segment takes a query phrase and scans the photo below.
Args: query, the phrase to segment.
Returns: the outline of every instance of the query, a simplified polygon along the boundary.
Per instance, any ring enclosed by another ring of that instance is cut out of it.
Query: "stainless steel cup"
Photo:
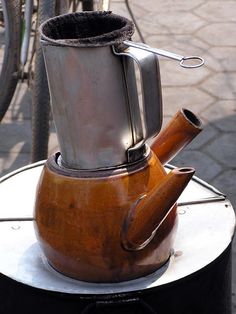
[[[120,166],[140,159],[143,155],[146,140],[159,132],[162,120],[162,103],[159,67],[156,55],[150,52],[127,46],[122,43],[126,40],[130,40],[133,33],[133,24],[123,17],[107,12],[80,12],[57,17],[49,20],[40,26],[41,38],[49,84],[53,114],[62,158],[62,162],[64,166],[77,169],[94,169]],[[134,61],[138,65],[140,72],[142,95],[142,101],[139,103],[134,66]]]

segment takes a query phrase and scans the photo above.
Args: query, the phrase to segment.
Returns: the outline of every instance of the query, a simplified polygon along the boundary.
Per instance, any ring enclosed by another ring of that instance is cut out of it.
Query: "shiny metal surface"
[[[211,263],[222,254],[232,241],[235,225],[235,217],[233,209],[229,201],[224,199],[203,204],[186,205],[179,207],[179,227],[173,253],[168,264],[152,275],[132,281],[115,284],[94,284],[77,281],[66,277],[53,270],[46,262],[36,241],[33,226],[33,221],[18,221],[19,217],[24,220],[32,215],[36,185],[42,169],[41,163],[23,168],[8,177],[2,178],[0,186],[1,204],[0,214],[1,218],[0,227],[0,273],[22,283],[45,290],[62,292],[70,294],[92,294],[115,293],[152,288],[171,283],[188,276],[198,271]],[[214,190],[204,187],[199,183],[192,180],[179,201],[200,201],[220,196]],[[11,196],[14,190],[14,197]]]
[[[142,57],[142,62],[141,66],[146,65],[143,71],[145,99],[146,103],[145,108],[139,108],[134,69],[131,64],[127,69],[129,86],[127,87],[122,59],[111,52],[111,47],[81,48],[55,46],[44,43],[43,46],[50,88],[53,114],[63,162],[65,166],[78,169],[91,169],[115,166],[127,163],[127,150],[139,143],[143,144],[143,137],[147,138],[157,133],[160,129],[161,111],[161,94],[156,57],[152,54],[146,53]],[[142,127],[140,132],[140,123]]]
[[[127,159],[126,152],[129,147],[133,145],[133,140],[132,129],[128,110],[127,97],[127,93],[121,60],[112,53],[110,47],[86,48],[77,49],[72,47],[68,47],[50,46],[45,44],[43,46],[50,88],[52,107],[55,124],[61,153],[64,165],[71,168],[82,169],[100,168],[114,166],[126,163]]]
[[[115,167],[136,161],[137,151],[143,147],[147,139],[156,135],[161,128],[162,114],[162,109],[160,75],[157,57],[153,53],[134,48],[130,48],[123,51],[115,52],[112,45],[119,45],[123,40],[132,36],[133,32],[133,26],[131,22],[123,17],[107,12],[87,12],[83,13],[76,13],[54,18],[46,22],[40,27],[41,35],[41,42],[44,54],[51,98],[52,108],[62,159],[63,165],[69,168],[82,169],[95,169],[109,167]],[[143,103],[139,104],[133,60],[137,63],[140,69],[142,86]],[[92,21],[99,25],[99,30],[91,29]],[[68,39],[68,31],[72,37]]]
[[[123,53],[126,57],[117,56],[112,51],[111,46],[101,47],[74,47],[55,45],[42,40],[43,48],[49,83],[53,114],[63,163],[67,167],[79,169],[93,169],[116,166],[128,163],[127,151],[137,146],[139,148],[144,144],[145,140],[157,134],[161,127],[162,114],[160,76],[157,58],[151,53],[142,51],[132,48]],[[143,98],[143,107],[139,107],[138,97],[134,67],[131,60],[124,60],[130,57],[134,58],[140,67],[142,80]],[[134,160],[133,155],[129,159]]]
[[[124,49],[123,51],[118,51],[113,47],[114,53],[119,56],[127,56],[124,58],[124,68],[129,94],[129,102],[131,119],[135,145],[128,150],[129,154],[138,147],[144,144],[147,139],[156,136],[162,127],[162,103],[161,80],[158,60],[156,56],[152,53],[132,47]],[[132,58],[137,63],[140,73],[142,96],[142,101],[140,104],[137,98],[137,94],[133,95],[136,88],[134,85],[134,78],[133,62],[128,58]]]

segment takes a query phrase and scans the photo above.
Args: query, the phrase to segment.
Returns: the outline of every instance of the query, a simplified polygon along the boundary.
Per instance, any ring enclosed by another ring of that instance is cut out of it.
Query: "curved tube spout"
[[[123,224],[121,235],[122,246],[127,250],[139,250],[145,247],[152,240],[160,226],[161,226],[172,209],[180,195],[185,188],[192,177],[195,171],[193,168],[176,168],[169,173],[158,186],[153,189],[149,194],[141,196],[135,203],[130,210]]]
[[[180,150],[181,150],[195,138],[202,130],[202,123],[200,119],[194,113],[187,109],[183,108],[179,111],[178,111],[168,124],[159,134],[155,139],[151,146],[152,149],[163,165],[168,162],[176,156]]]

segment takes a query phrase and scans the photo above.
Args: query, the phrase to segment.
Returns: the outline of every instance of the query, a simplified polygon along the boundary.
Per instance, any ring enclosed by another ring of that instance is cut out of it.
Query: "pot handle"
[[[124,45],[119,46],[119,50],[113,46],[113,52],[119,56],[123,56],[123,62],[125,78],[127,86],[129,102],[129,112],[131,117],[131,121],[134,139],[134,146],[128,149],[128,159],[132,161],[131,157],[136,150],[145,143],[146,140],[157,135],[161,129],[162,123],[162,103],[161,82],[158,58],[154,53],[136,48],[137,47],[128,47]],[[134,69],[133,60],[137,64],[140,72],[140,76],[142,95],[142,102],[136,101],[137,97],[135,99],[133,94],[137,87],[134,78]]]

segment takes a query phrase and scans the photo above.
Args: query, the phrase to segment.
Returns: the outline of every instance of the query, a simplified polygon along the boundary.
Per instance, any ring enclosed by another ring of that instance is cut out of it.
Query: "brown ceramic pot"
[[[117,169],[92,172],[81,171],[68,169],[58,165],[58,155],[50,157],[45,165],[38,185],[35,209],[35,229],[40,245],[50,264],[56,269],[66,275],[80,280],[94,282],[116,282],[133,279],[153,272],[167,261],[171,253],[177,222],[176,207],[175,202],[195,171],[191,169],[183,169],[167,175],[163,167],[155,155],[151,153],[148,157],[138,163],[125,167]],[[168,197],[167,205],[163,204]]]

